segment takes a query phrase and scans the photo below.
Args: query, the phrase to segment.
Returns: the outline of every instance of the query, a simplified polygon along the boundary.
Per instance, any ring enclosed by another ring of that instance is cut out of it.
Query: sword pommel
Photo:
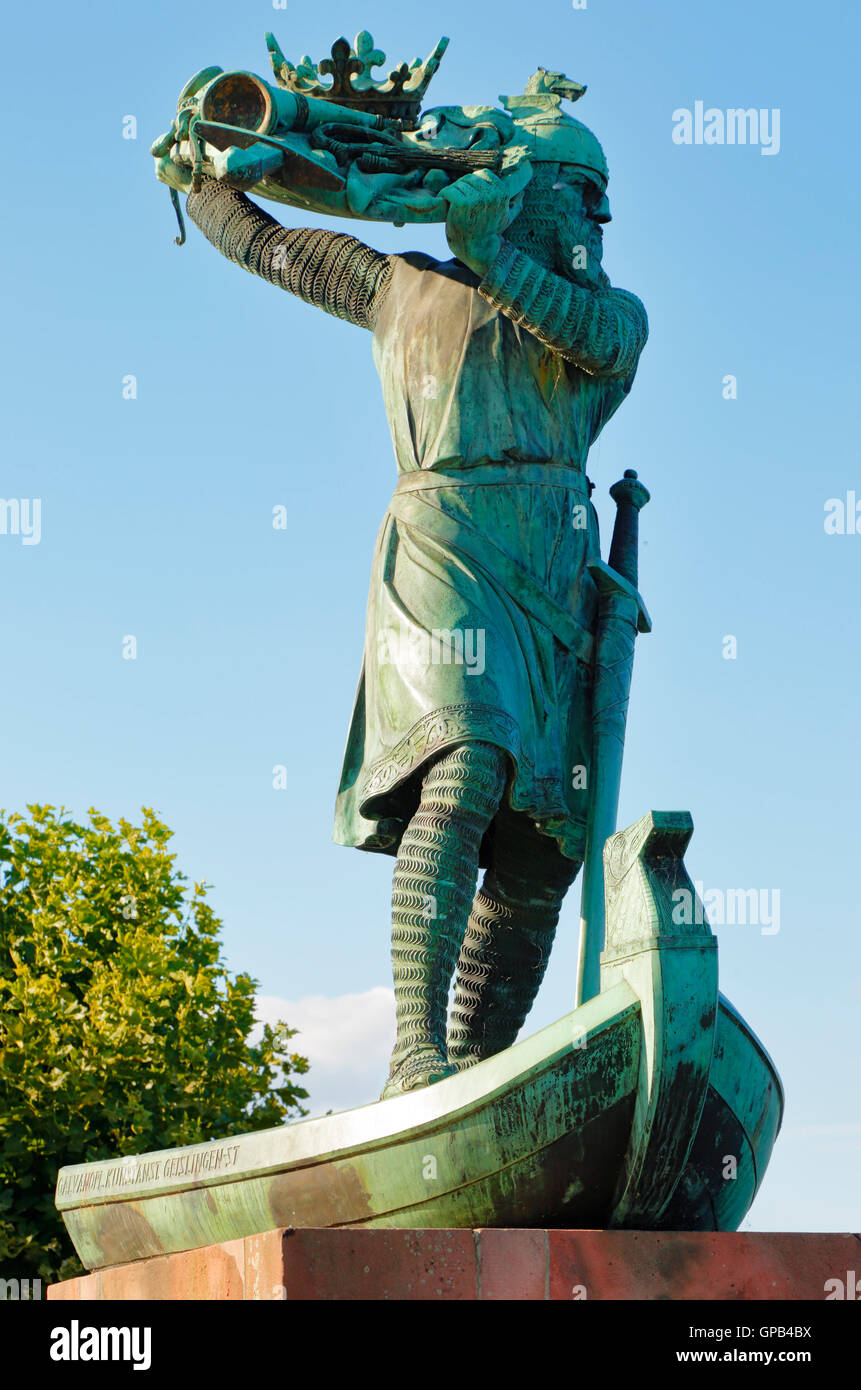
[[[639,480],[635,470],[630,469],[625,471],[624,477],[610,488],[610,495],[616,503],[617,510],[609,558],[609,566],[626,579],[636,588],[638,584],[638,552],[639,536],[638,531],[639,511],[650,501],[650,493]]]

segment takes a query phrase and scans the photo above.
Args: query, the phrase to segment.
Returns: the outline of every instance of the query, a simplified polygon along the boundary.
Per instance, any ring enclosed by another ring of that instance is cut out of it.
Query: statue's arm
[[[485,299],[556,352],[591,375],[610,378],[627,377],[633,373],[648,336],[648,322],[644,306],[635,295],[608,285],[584,288],[539,266],[532,258],[504,240],[498,254],[479,283],[479,292]]]
[[[240,192],[209,178],[205,179],[199,192],[188,193],[187,213],[211,243],[229,259],[277,286],[340,318],[369,329],[374,329],[375,316],[387,292],[394,264],[393,259],[370,248],[352,236],[328,230],[287,229]]]

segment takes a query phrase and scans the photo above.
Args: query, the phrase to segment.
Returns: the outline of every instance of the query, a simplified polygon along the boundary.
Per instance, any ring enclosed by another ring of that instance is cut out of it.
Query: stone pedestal
[[[861,1270],[861,1237],[850,1234],[766,1233],[673,1233],[520,1229],[306,1229],[273,1231],[194,1250],[112,1267],[48,1288],[49,1300],[456,1300],[825,1300],[837,1279],[846,1286],[848,1273]]]

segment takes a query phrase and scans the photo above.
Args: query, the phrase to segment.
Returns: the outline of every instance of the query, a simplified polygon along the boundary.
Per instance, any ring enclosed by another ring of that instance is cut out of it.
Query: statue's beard
[[[553,184],[558,176],[553,166],[543,166],[540,173],[527,188],[522,210],[504,233],[505,239],[545,268],[581,286],[594,288],[596,284],[606,282],[601,266],[603,247],[603,233],[601,225],[584,215],[576,220],[561,216],[553,195]]]
[[[579,225],[574,227],[569,223],[561,224],[557,229],[555,248],[556,264],[552,267],[557,273],[583,286],[594,286],[597,280],[604,279],[601,265],[603,250],[603,231],[601,226],[588,218],[583,218]]]

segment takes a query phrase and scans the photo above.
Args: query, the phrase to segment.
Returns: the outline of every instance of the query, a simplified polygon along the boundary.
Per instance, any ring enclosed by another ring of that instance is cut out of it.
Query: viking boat
[[[775,1065],[747,1023],[717,990],[717,945],[707,923],[680,931],[663,917],[673,892],[689,884],[679,852],[693,828],[685,813],[652,813],[608,844],[607,864],[615,876],[599,993],[555,1023],[507,1050],[449,1079],[404,1096],[215,1143],[68,1168],[60,1172],[56,1200],[81,1260],[90,1269],[207,1245],[284,1226],[621,1228],[708,1231],[737,1229],[759,1189],[782,1118],[783,1094]]]

